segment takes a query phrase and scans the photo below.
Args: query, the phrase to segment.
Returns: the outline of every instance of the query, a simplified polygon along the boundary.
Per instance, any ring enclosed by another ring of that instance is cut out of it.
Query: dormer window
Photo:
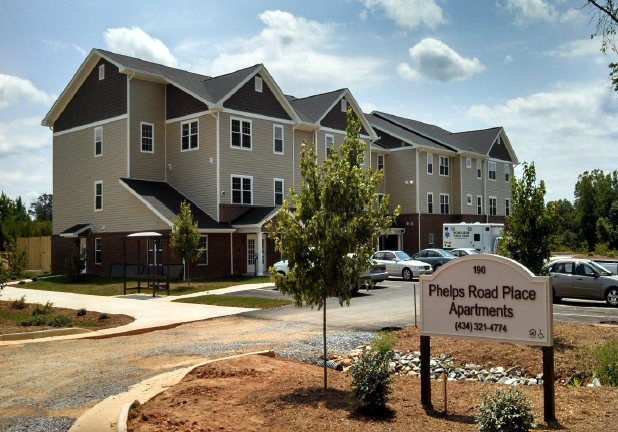
[[[263,81],[261,77],[257,76],[255,78],[255,91],[261,93],[263,88]]]
[[[501,138],[502,137],[498,136],[496,142],[497,145],[501,145]]]
[[[343,112],[347,112],[347,100],[343,99],[341,101],[341,111]]]
[[[105,77],[105,66],[106,65],[103,64],[99,65],[99,70],[98,68],[99,76],[99,80],[103,80]]]

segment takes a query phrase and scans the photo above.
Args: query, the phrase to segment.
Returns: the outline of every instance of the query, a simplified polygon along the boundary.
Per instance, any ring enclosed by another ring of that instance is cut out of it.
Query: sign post
[[[431,394],[429,370],[430,348],[430,337],[435,336],[533,345],[543,347],[544,409],[544,421],[555,421],[554,387],[552,292],[549,277],[534,276],[527,268],[512,260],[497,255],[479,254],[459,258],[445,265],[432,276],[420,276],[421,292],[421,402],[425,405],[431,405]]]

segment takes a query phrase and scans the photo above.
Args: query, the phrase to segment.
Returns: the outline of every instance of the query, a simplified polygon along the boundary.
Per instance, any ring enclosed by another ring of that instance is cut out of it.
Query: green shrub
[[[87,312],[88,311],[84,308],[80,308],[77,312],[76,315],[79,316],[85,316]]]
[[[53,318],[49,323],[52,327],[61,328],[71,327],[73,326],[73,322],[71,318],[65,315],[58,315],[54,317]]]
[[[592,354],[594,359],[594,372],[602,385],[618,386],[618,342],[614,340],[594,349]]]
[[[12,300],[11,303],[11,309],[23,310],[24,309],[28,306],[27,305],[25,301],[26,295],[24,295],[18,300]]]
[[[607,243],[597,243],[595,247],[595,249],[594,254],[603,256],[607,256],[609,251],[609,244]]]
[[[48,315],[52,312],[53,302],[49,301],[44,305],[43,305],[39,303],[35,304],[35,306],[32,312],[32,316],[44,315]]]
[[[102,320],[109,319],[109,315],[105,313],[101,313],[98,318],[100,320]]]
[[[82,276],[82,272],[86,267],[86,258],[85,251],[81,251],[81,253],[75,250],[69,255],[65,258],[65,272],[71,283],[75,283],[80,281]]]
[[[374,337],[371,343],[371,346],[374,351],[387,353],[393,350],[397,340],[390,332],[385,331],[381,331]]]
[[[48,318],[44,316],[32,316],[24,320],[19,324],[22,326],[47,326],[48,324]]]
[[[352,385],[355,397],[359,399],[370,411],[385,407],[389,396],[392,392],[391,386],[392,382],[389,371],[389,363],[392,353],[389,351],[382,351],[366,350],[352,365],[350,369],[350,373],[352,377]]]
[[[500,389],[491,394],[484,394],[483,400],[475,417],[475,423],[479,431],[484,432],[520,432],[528,431],[532,428],[536,427],[535,421],[536,415],[532,410],[531,402],[524,396],[522,392],[514,387],[509,386],[508,390]]]

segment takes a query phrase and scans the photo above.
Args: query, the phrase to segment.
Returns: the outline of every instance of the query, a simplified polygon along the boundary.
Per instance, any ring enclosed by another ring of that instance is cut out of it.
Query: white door
[[[87,270],[87,239],[85,238],[80,238],[80,248],[79,246],[80,252],[79,250],[80,256],[80,260],[83,260],[83,268],[81,271],[82,274],[86,274]]]
[[[254,274],[256,270],[256,239],[257,239],[256,235],[247,235],[247,273]]]

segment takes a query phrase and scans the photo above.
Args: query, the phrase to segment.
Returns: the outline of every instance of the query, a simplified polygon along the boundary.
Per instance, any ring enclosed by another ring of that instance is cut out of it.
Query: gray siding
[[[167,107],[166,112],[166,119],[171,119],[178,118],[206,111],[208,110],[208,106],[202,102],[171,84],[166,85],[166,103]]]
[[[253,77],[233,94],[229,99],[224,102],[224,107],[235,110],[258,114],[270,117],[291,120],[291,118],[285,110],[265,80],[262,81],[262,92],[255,91],[255,77]]]
[[[461,157],[462,163],[461,179],[463,192],[463,209],[462,214],[471,215],[476,215],[477,211],[476,200],[478,195],[483,195],[483,179],[478,179],[477,177],[476,164],[478,159],[471,157],[471,168],[466,168],[466,157]],[[472,205],[468,206],[466,203],[466,198],[467,194],[472,195]],[[485,169],[483,161],[482,163],[481,172]]]
[[[496,179],[495,181],[487,179],[486,201],[484,204],[486,214],[489,214],[489,197],[492,196],[497,198],[497,216],[504,216],[505,212],[505,198],[511,198],[511,181],[505,181],[505,171],[504,167],[505,163],[501,161],[496,161]],[[510,174],[510,178],[512,179],[513,166],[509,164]],[[487,168],[484,174],[487,175]]]
[[[449,194],[449,200],[450,214],[453,214],[453,196],[451,184],[452,179],[452,175],[442,177],[439,173],[439,153],[433,153],[433,174],[427,174],[427,151],[422,151],[419,155],[419,183],[420,189],[419,193],[420,199],[420,213],[427,213],[427,192],[433,192],[433,214],[440,214],[440,202],[439,200],[440,194]]]
[[[324,117],[320,122],[321,126],[333,129],[340,130],[345,132],[347,125],[347,112],[341,111],[341,100],[338,100],[334,106]],[[361,125],[360,133],[364,135],[368,135],[367,131],[365,130],[364,126]],[[358,118],[358,114],[355,112],[353,112],[354,118]],[[350,106],[348,101],[348,107]]]

